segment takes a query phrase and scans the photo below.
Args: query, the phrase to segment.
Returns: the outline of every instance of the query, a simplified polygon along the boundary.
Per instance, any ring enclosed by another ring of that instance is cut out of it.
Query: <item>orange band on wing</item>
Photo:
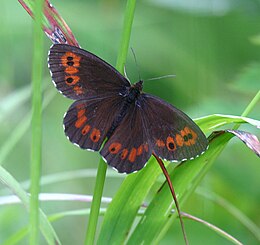
[[[130,162],[134,162],[136,158],[137,151],[136,148],[133,147],[131,150],[130,154],[129,155],[128,159]]]

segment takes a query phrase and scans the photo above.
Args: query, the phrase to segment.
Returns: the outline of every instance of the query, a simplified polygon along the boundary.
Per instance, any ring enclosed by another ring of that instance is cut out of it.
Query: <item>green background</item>
[[[208,1],[154,0],[152,1],[138,1],[134,20],[130,45],[136,54],[138,67],[136,67],[132,53],[129,52],[126,68],[129,79],[135,83],[139,78],[139,70],[142,80],[169,74],[175,74],[177,78],[148,81],[144,84],[144,91],[157,95],[181,109],[194,118],[216,113],[240,115],[246,106],[259,89],[260,69],[260,2],[256,1]],[[32,19],[17,1],[2,0],[0,20],[0,54],[0,151],[4,147],[6,142],[30,111],[30,96],[32,45]],[[201,185],[202,191],[208,190],[218,194],[236,206],[259,226],[260,222],[259,159],[237,139],[233,139],[215,163]],[[51,1],[70,27],[82,47],[94,53],[115,66],[120,37],[125,5],[125,1],[70,1]],[[43,114],[43,158],[42,175],[47,175],[82,169],[96,169],[99,159],[99,154],[81,150],[70,143],[64,135],[62,125],[63,114],[72,102],[56,92],[47,69],[47,55],[50,42],[46,37],[45,42],[45,54],[46,58],[43,83],[45,88],[44,97],[52,91],[55,95]],[[195,193],[181,210],[215,224],[246,244],[259,244],[253,235],[223,208],[198,193]],[[20,182],[29,180],[30,158],[30,129],[25,133],[1,164]],[[0,244],[28,223],[28,215],[24,207],[18,205],[0,206]],[[83,244],[87,221],[85,216],[65,217],[53,224],[63,244]],[[95,180],[93,177],[75,179],[42,186],[41,192],[56,193],[92,194]],[[191,244],[201,244],[202,240],[211,244],[230,244],[228,242],[200,224],[185,220],[186,230]],[[50,214],[60,211],[89,207],[89,204],[77,202],[47,202],[40,205],[46,213]],[[112,198],[125,176],[110,171],[105,185],[104,196]],[[160,244],[182,243],[183,240],[178,219]],[[251,126],[242,126],[241,129],[259,135],[258,131]],[[8,195],[12,193],[0,183],[0,195]],[[260,119],[259,107],[250,114],[251,118]],[[28,244],[24,239],[20,244]]]

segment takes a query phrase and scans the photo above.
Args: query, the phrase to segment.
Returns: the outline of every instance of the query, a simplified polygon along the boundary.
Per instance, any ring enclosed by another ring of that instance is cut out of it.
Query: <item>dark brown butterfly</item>
[[[142,87],[143,81],[139,81],[133,85],[113,67],[93,54],[84,50],[73,46],[62,44],[55,44],[50,49],[48,62],[54,84],[59,91],[66,97],[75,100],[68,110],[64,117],[64,127],[65,133],[70,141],[75,144],[84,149],[98,151],[101,149],[100,153],[107,163],[121,173],[130,173],[142,169],[153,153],[163,159],[171,161],[181,161],[195,158],[204,152],[207,148],[208,142],[205,136],[198,126],[185,114],[181,111],[157,97],[142,92]]]

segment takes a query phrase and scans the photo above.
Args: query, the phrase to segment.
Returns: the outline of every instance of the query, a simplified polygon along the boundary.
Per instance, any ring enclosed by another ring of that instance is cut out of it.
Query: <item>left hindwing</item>
[[[95,98],[78,100],[72,104],[65,115],[64,120],[64,130],[66,135],[71,142],[75,144],[84,149],[92,150],[97,151],[99,150],[108,132],[111,127],[115,117],[121,110],[124,98],[118,95],[119,96],[115,96],[103,98]]]
[[[207,149],[208,145],[207,139],[201,130],[186,114],[164,101],[157,97],[143,93],[140,97],[142,108],[144,118],[147,120],[150,144],[154,153],[163,159],[173,161],[181,161],[194,158],[202,154]]]

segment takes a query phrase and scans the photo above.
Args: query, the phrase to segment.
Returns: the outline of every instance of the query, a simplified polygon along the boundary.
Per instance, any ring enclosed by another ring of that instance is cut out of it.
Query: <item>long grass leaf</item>
[[[12,175],[8,172],[1,166],[0,167],[0,181],[8,187],[14,194],[18,196],[25,207],[27,211],[29,211],[30,203],[30,199],[27,193],[23,190],[18,182],[14,179]],[[60,242],[54,230],[50,224],[45,214],[39,208],[40,226],[41,230],[48,244],[60,244]]]

